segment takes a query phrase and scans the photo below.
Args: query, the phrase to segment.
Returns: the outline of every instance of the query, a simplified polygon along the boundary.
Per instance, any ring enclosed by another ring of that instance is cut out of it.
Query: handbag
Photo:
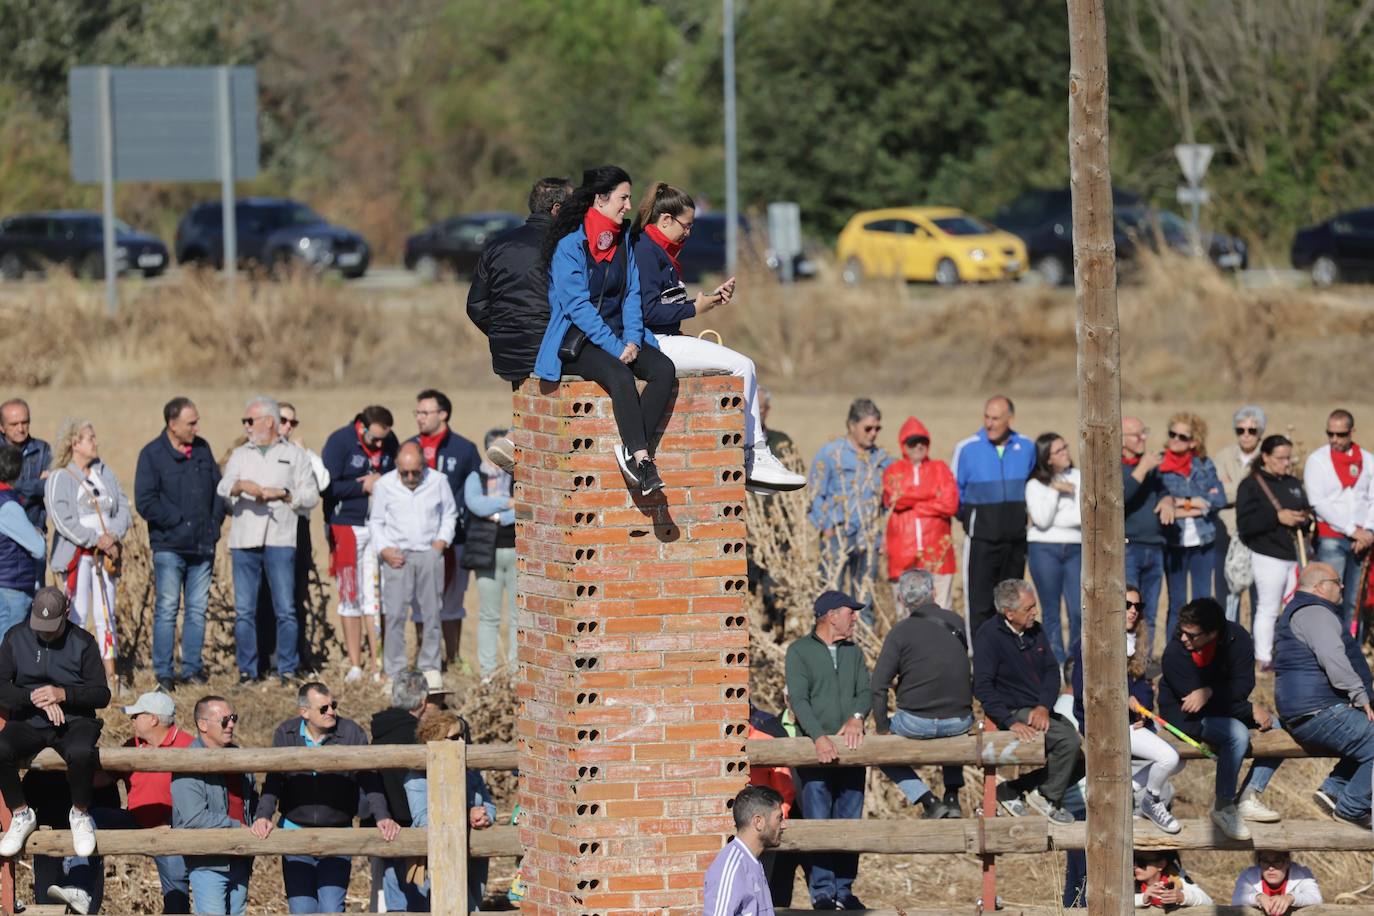
[[[1229,541],[1224,563],[1224,576],[1231,593],[1238,594],[1249,588],[1254,582],[1252,551],[1243,543],[1238,534]]]
[[[496,563],[496,546],[500,525],[486,518],[470,516],[467,523],[465,538],[459,564],[461,568],[469,570],[484,570],[493,568]]]
[[[573,323],[565,334],[557,352],[560,361],[565,363],[573,361],[579,357],[589,338],[587,332]],[[610,269],[609,265],[603,273],[603,282],[601,292],[598,298],[597,307],[598,315],[605,295],[605,275]],[[626,245],[626,241],[622,238],[621,243],[622,250]],[[485,567],[466,567],[470,568],[487,568]],[[586,245],[589,255],[590,247]],[[616,257],[620,255],[618,250]]]

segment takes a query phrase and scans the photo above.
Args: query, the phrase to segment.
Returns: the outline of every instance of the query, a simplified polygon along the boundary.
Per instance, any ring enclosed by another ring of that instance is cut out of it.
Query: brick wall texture
[[[514,395],[519,626],[518,727],[523,875],[529,886],[522,913],[601,916],[701,913],[703,872],[733,830],[728,804],[749,778],[744,746],[747,731],[748,631],[744,601],[746,582],[741,381],[724,373],[683,374],[655,456],[666,490],[647,498],[629,492],[611,451],[619,440],[609,399],[596,383],[568,379],[557,385],[530,380]]]

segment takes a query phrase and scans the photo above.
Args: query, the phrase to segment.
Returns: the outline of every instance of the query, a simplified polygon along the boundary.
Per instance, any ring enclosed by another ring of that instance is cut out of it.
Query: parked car
[[[1025,272],[1027,263],[1025,244],[1017,237],[985,223],[959,209],[948,207],[911,207],[866,211],[854,215],[840,234],[836,249],[844,281],[853,284],[872,277],[897,277],[911,281],[932,281],[945,287],[964,282],[1015,279]]]
[[[1163,245],[1180,254],[1191,255],[1197,252],[1194,242],[1192,224],[1176,213],[1142,206],[1119,208],[1115,214],[1118,238],[1124,236],[1128,242],[1118,242],[1118,260],[1128,260],[1134,255],[1137,245],[1142,244],[1158,253]],[[1201,250],[1219,269],[1228,271],[1243,270],[1248,266],[1248,250],[1244,241],[1236,237],[1203,230],[1198,241]]]
[[[241,265],[259,265],[271,271],[278,271],[294,263],[301,263],[316,271],[336,269],[349,279],[365,275],[370,259],[370,250],[362,236],[348,229],[334,225],[303,204],[285,198],[244,198],[235,203],[237,259]],[[176,260],[182,264],[223,266],[223,212],[220,202],[204,202],[193,207],[178,224],[175,241]]]
[[[103,219],[101,214],[84,211],[49,211],[14,215],[0,222],[0,276],[7,280],[19,280],[26,272],[42,272],[55,265],[68,268],[80,277],[104,278]],[[116,264],[119,274],[137,269],[149,278],[160,274],[167,268],[168,249],[158,238],[135,230],[121,221],[115,220]]]
[[[440,221],[406,240],[404,255],[404,267],[417,273],[425,280],[435,280],[445,271],[460,277],[470,277],[483,250],[494,237],[525,222],[525,218],[515,213],[493,212],[461,215]]]
[[[1323,287],[1347,280],[1374,279],[1374,208],[1365,208],[1339,214],[1320,224],[1299,230],[1294,239],[1291,250],[1291,262],[1294,268],[1309,271],[1314,284]]]
[[[1073,277],[1073,245],[1070,189],[1038,189],[1025,192],[995,214],[993,220],[1000,227],[1019,236],[1025,244],[1030,268],[1038,273],[1045,283],[1055,286],[1071,282]],[[1113,201],[1115,210],[1141,205],[1141,199],[1135,193],[1113,188]],[[1119,259],[1130,244],[1118,227],[1117,238]]]

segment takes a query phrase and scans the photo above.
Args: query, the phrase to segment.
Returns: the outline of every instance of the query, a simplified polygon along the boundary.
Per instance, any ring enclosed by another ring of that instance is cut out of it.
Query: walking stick
[[[1299,569],[1305,568],[1308,564],[1308,557],[1305,538],[1302,529],[1297,529],[1296,534],[1298,551]]]
[[[105,634],[101,650],[102,660],[108,655],[113,658],[115,635],[115,622],[106,597],[105,582],[107,555],[92,551],[92,567],[95,585],[99,595],[102,614],[105,622]],[[93,505],[102,536],[109,536],[100,507],[98,495],[90,489],[87,482],[69,468],[65,469],[78,481],[78,485],[90,493]]]
[[[1129,701],[1133,711],[1154,721],[1175,736],[1202,753],[1209,759],[1216,759],[1216,754],[1203,744],[1193,739],[1171,724],[1153,712],[1143,707],[1136,698],[1131,697]]]

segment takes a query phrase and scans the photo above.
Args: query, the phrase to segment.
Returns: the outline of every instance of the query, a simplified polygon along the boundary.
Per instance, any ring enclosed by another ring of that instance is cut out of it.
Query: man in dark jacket
[[[162,408],[166,429],[140,451],[135,478],[135,501],[139,514],[147,521],[155,575],[155,609],[152,650],[154,672],[160,689],[171,692],[175,686],[173,666],[177,613],[184,590],[185,606],[181,652],[181,679],[187,683],[204,684],[202,651],[215,548],[225,514],[224,504],[215,493],[222,475],[208,443],[197,435],[199,419],[197,407],[186,397],[175,397]]]
[[[328,436],[321,457],[331,481],[323,494],[325,524],[331,559],[330,571],[336,581],[340,622],[350,666],[344,681],[351,683],[362,679],[362,646],[365,632],[375,660],[381,658],[376,633],[380,610],[378,557],[369,540],[366,524],[371,490],[381,475],[393,469],[399,447],[392,413],[383,406],[373,405],[364,408],[351,423]],[[364,628],[363,617],[372,618]]]
[[[314,827],[351,827],[358,812],[359,790],[365,794],[371,812],[377,817],[376,826],[388,843],[396,838],[400,827],[390,814],[381,782],[375,771],[333,773],[297,772],[268,774],[251,830],[255,836],[264,840],[274,828],[271,818],[280,809],[283,829]],[[368,744],[367,734],[355,722],[337,715],[337,702],[326,685],[312,681],[302,686],[298,693],[299,716],[284,721],[274,732],[273,747],[320,747],[328,745],[360,746]],[[343,913],[352,860],[346,856],[283,855],[283,879],[291,912]]]
[[[67,621],[68,602],[60,588],[46,587],[36,593],[28,621],[12,627],[0,643],[0,704],[11,714],[0,735],[0,792],[12,814],[11,825],[0,840],[0,857],[9,858],[18,854],[37,825],[35,812],[28,805],[18,776],[17,765],[45,747],[55,747],[68,766],[67,781],[73,798],[69,818],[76,856],[91,856],[95,849],[95,824],[89,812],[98,757],[96,747],[102,724],[95,711],[108,706],[111,696],[95,637]]]
[[[52,461],[51,448],[47,442],[30,436],[31,414],[28,404],[23,399],[15,398],[0,404],[0,423],[6,440],[21,451],[23,458],[23,469],[14,489],[21,499],[30,521],[40,533],[46,534],[47,515],[44,500],[45,479]]]
[[[925,570],[909,570],[900,577],[895,589],[898,605],[910,614],[888,632],[872,673],[872,708],[877,734],[889,732],[888,691],[895,674],[897,709],[891,720],[891,732],[910,738],[927,739],[967,734],[972,726],[972,698],[970,668],[962,618],[935,603],[933,574]],[[882,771],[896,783],[911,804],[922,803],[927,818],[960,817],[959,790],[964,784],[962,766],[943,767],[944,797],[939,800],[911,766],[887,766]]]
[[[839,735],[850,750],[860,747],[872,698],[870,678],[862,649],[851,641],[857,613],[865,606],[848,595],[837,591],[823,592],[815,602],[816,625],[811,633],[796,640],[788,647],[785,658],[785,676],[790,706],[804,735],[813,740],[820,764],[831,764],[839,758],[831,736]],[[801,767],[797,771],[803,808],[810,819],[857,819],[862,817],[865,770],[861,767]],[[858,866],[858,854],[835,854],[813,860],[808,882],[814,909],[863,909],[851,892]]]
[[[1122,423],[1122,469],[1124,496],[1126,550],[1125,563],[1126,581],[1138,584],[1142,601],[1141,614],[1145,627],[1143,644],[1149,658],[1154,658],[1154,625],[1164,572],[1163,550],[1165,542],[1163,526],[1174,523],[1173,501],[1161,481],[1157,469],[1161,459],[1161,452],[1147,450],[1149,429],[1136,417],[1124,417]]]
[[[416,727],[419,720],[431,706],[429,699],[430,686],[425,673],[414,667],[398,673],[392,682],[390,707],[374,714],[371,725],[372,743],[376,745],[404,745],[416,743]],[[426,908],[427,897],[417,886],[405,880],[405,859],[385,859],[383,887],[388,912],[421,911]],[[412,826],[412,818],[404,786],[406,771],[387,769],[379,772],[388,808],[394,821],[404,828]]]
[[[1237,789],[1241,765],[1250,745],[1250,727],[1264,731],[1279,725],[1269,712],[1249,698],[1255,686],[1254,644],[1249,633],[1238,623],[1226,620],[1223,607],[1212,598],[1200,598],[1180,608],[1177,639],[1169,640],[1162,657],[1163,673],[1159,683],[1159,713],[1167,721],[1196,740],[1205,741],[1217,751],[1214,804],[1210,818],[1230,839],[1247,840],[1252,836],[1245,821],[1275,822],[1281,817],[1258,799],[1281,760],[1255,758],[1238,800]]]
[[[1029,805],[1056,823],[1069,824],[1075,819],[1063,806],[1065,792],[1084,775],[1080,736],[1071,722],[1053,711],[1061,688],[1060,669],[1037,620],[1037,602],[1031,585],[1023,579],[1009,579],[997,584],[992,596],[999,615],[981,625],[974,640],[974,693],[982,704],[985,715],[1001,729],[1009,729],[1026,742],[1044,737],[1046,766],[1002,784],[998,789],[999,804],[1012,816],[1023,816]]]
[[[1370,703],[1374,675],[1344,619],[1342,578],[1333,566],[1321,562],[1309,564],[1300,575],[1298,590],[1278,619],[1275,635],[1275,703],[1285,727],[1301,745],[1318,747],[1339,755],[1340,759],[1314,797],[1332,818],[1370,828],[1371,771],[1374,766],[1374,709]]]

